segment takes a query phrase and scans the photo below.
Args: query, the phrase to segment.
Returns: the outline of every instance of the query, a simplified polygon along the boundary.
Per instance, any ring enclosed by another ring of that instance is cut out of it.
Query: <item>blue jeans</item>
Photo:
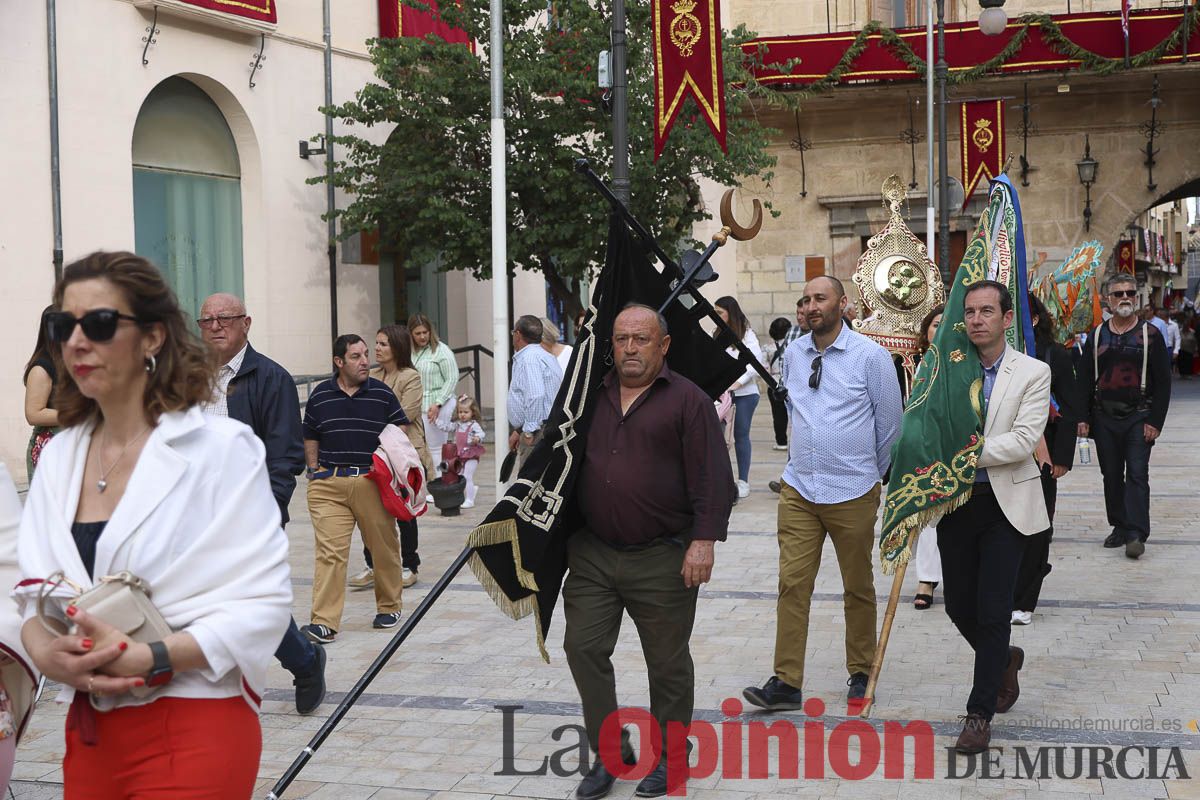
[[[316,657],[315,645],[304,636],[299,630],[293,617],[289,622],[289,626],[275,654],[276,658],[285,669],[297,676],[307,672],[314,666]]]
[[[751,464],[752,447],[750,437],[750,432],[753,415],[759,401],[759,394],[732,397],[735,410],[734,429],[734,443],[738,472],[738,480],[747,481]]]

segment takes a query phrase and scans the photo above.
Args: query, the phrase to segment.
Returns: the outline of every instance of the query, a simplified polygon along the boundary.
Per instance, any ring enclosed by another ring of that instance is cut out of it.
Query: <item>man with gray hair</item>
[[[540,319],[532,315],[523,315],[516,321],[512,335],[512,342],[514,354],[507,403],[508,418],[512,431],[509,441],[509,449],[518,453],[518,459],[522,463],[542,435],[542,428],[549,414],[563,377],[563,372],[555,357],[541,346],[543,327]]]
[[[1154,325],[1138,319],[1136,310],[1137,282],[1133,275],[1118,274],[1108,282],[1107,301],[1113,316],[1094,330],[1087,340],[1076,368],[1085,410],[1077,435],[1094,438],[1103,478],[1106,512],[1112,531],[1103,544],[1109,548],[1124,547],[1128,558],[1137,559],[1143,554],[1150,531],[1150,500],[1148,466],[1151,450],[1162,429],[1168,411],[1171,387],[1170,358],[1162,335]]]
[[[288,506],[296,486],[296,477],[305,467],[299,403],[295,383],[285,368],[255,350],[248,341],[252,320],[240,298],[227,292],[210,295],[204,302],[197,321],[202,337],[215,354],[219,363],[217,390],[211,403],[204,405],[205,412],[235,419],[249,426],[265,445],[267,469],[272,491],[280,510],[282,527],[289,521]],[[296,709],[302,714],[313,713],[325,697],[325,652],[302,636],[293,618],[275,656],[294,677]]]

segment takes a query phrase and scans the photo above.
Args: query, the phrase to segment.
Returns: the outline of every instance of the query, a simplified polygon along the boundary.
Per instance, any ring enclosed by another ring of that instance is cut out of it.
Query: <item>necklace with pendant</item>
[[[101,449],[97,451],[97,461],[101,471],[101,475],[95,486],[99,493],[104,493],[108,485],[106,478],[119,463],[131,446],[138,441],[151,429],[148,425],[142,432],[132,439],[126,444],[117,458],[108,468],[104,467],[101,454],[103,449],[107,446],[106,441],[101,442]],[[103,436],[105,440],[107,439],[107,430],[105,430]]]

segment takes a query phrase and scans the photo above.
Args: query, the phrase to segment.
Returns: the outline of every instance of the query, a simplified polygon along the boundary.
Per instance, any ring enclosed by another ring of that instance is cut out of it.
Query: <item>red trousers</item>
[[[257,715],[241,697],[214,699],[190,699],[167,697],[142,706],[120,708],[110,712],[96,714],[96,745],[83,744],[78,725],[67,724],[64,764],[65,800],[250,800],[256,780],[262,745],[261,731]]]

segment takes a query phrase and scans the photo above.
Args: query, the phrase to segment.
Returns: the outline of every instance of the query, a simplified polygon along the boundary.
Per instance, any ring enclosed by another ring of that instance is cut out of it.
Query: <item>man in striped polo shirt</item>
[[[376,486],[368,477],[380,433],[388,423],[406,427],[409,423],[394,392],[384,383],[368,376],[370,358],[366,342],[355,334],[340,335],[333,345],[334,376],[318,385],[307,401],[303,429],[308,481],[307,499],[315,537],[315,557],[311,623],[302,629],[311,640],[323,644],[335,641],[344,608],[347,562],[356,523],[375,563],[376,628],[393,628],[400,620],[402,583],[399,545],[394,519],[385,509]]]

